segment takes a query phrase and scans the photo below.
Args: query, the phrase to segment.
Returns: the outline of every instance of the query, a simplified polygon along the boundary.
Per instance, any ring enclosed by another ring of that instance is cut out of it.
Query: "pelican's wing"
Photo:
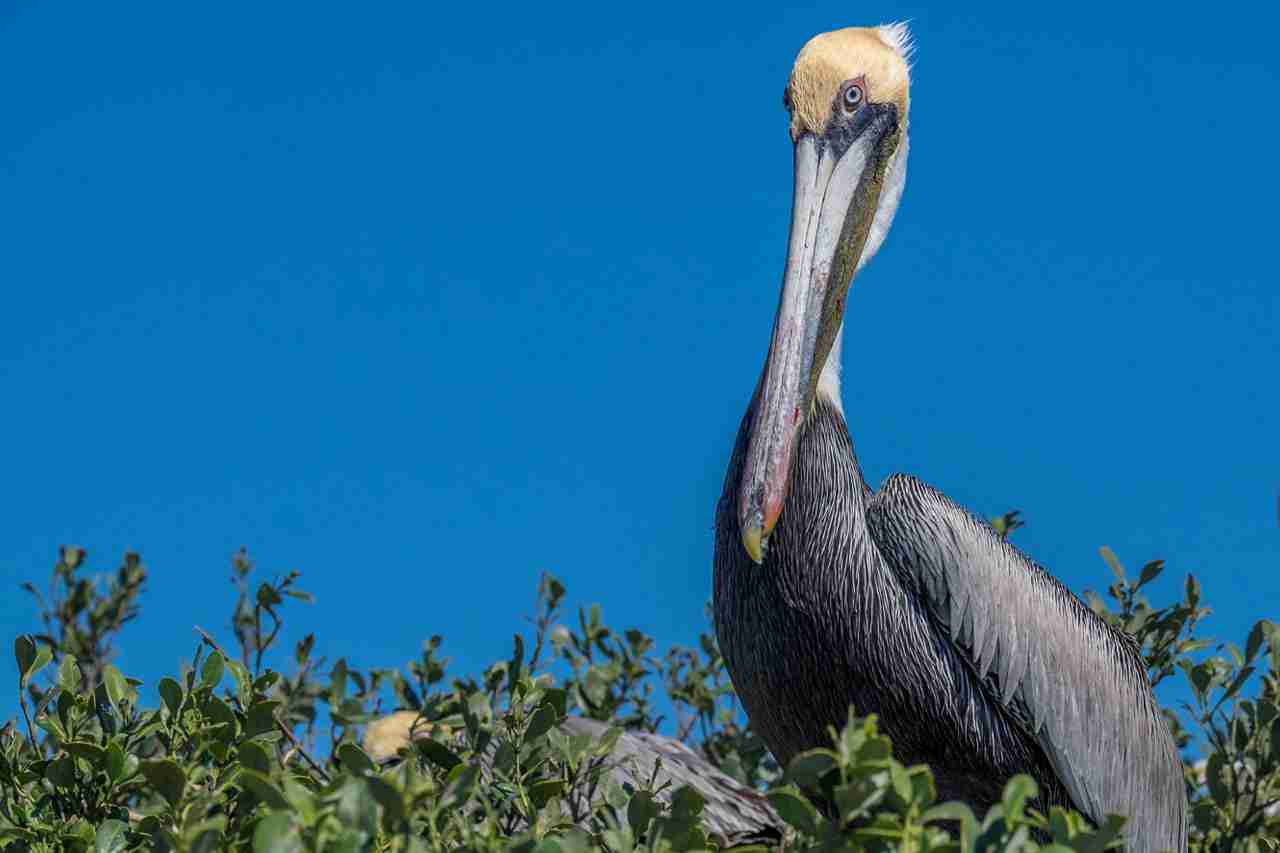
[[[642,731],[623,731],[607,760],[611,777],[625,788],[638,789],[647,786],[657,769],[657,787],[666,787],[657,798],[668,806],[671,794],[683,786],[693,787],[704,798],[703,827],[723,845],[730,847],[754,842],[775,841],[782,837],[784,824],[766,797],[761,793],[734,780],[680,740]],[[588,734],[598,739],[607,729],[606,723],[570,715],[560,727],[569,734]]]
[[[994,696],[1036,738],[1080,810],[1097,821],[1110,812],[1129,816],[1130,849],[1148,851],[1186,849],[1186,803],[1181,761],[1132,642],[1101,619],[1042,568],[999,537],[992,528],[931,487],[910,476],[890,476],[868,506],[868,524],[876,544],[895,573],[915,593]]]
[[[608,774],[617,784],[632,790],[646,788],[652,780],[661,789],[656,798],[668,807],[674,791],[687,785],[698,791],[705,801],[701,824],[724,848],[757,842],[775,842],[782,837],[784,825],[767,798],[757,791],[736,781],[679,740],[645,732],[623,731],[605,760]],[[363,747],[376,763],[383,764],[398,760],[400,750],[418,738],[454,736],[448,731],[434,731],[431,723],[421,720],[415,711],[399,711],[367,725]],[[609,726],[596,720],[571,716],[562,721],[560,728],[566,735],[586,735],[599,740]],[[490,774],[496,740],[481,757],[481,766],[486,775]],[[571,795],[578,798],[577,806],[587,806],[580,800],[591,792],[577,790]],[[603,787],[593,789],[597,798],[603,796]],[[591,809],[579,808],[584,814]]]

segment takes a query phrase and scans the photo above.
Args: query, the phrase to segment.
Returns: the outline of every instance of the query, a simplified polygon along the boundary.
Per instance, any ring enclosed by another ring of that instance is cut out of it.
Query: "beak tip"
[[[753,562],[758,565],[763,563],[766,542],[760,527],[753,525],[742,529],[742,541],[745,549]]]

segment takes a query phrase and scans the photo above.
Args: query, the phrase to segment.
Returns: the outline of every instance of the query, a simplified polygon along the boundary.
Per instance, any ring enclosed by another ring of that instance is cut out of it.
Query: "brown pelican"
[[[781,296],[763,371],[740,427],[717,510],[714,585],[715,625],[729,672],[752,724],[783,765],[801,750],[828,745],[828,726],[844,723],[851,705],[859,715],[876,713],[901,762],[931,765],[941,798],[963,800],[984,813],[1013,774],[1029,773],[1041,786],[1040,806],[1073,806],[1097,822],[1110,812],[1127,815],[1130,850],[1181,850],[1186,848],[1186,802],[1181,762],[1132,641],[1097,617],[1052,576],[947,497],[912,476],[892,475],[874,492],[864,481],[841,407],[839,365],[845,301],[851,279],[883,242],[904,188],[908,145],[909,37],[904,25],[839,30],[814,37],[799,53],[786,88],[795,170],[792,222]],[[891,363],[890,352],[869,355]]]

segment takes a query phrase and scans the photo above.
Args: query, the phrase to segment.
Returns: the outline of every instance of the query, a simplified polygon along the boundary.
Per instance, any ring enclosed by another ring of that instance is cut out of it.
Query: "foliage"
[[[768,844],[797,850],[1012,851],[1099,851],[1117,845],[1121,819],[1095,828],[1077,814],[1055,809],[1045,816],[1027,808],[1037,793],[1029,777],[1014,778],[990,814],[975,815],[961,803],[938,803],[928,768],[900,766],[873,718],[851,719],[826,748],[802,754],[782,773],[742,717],[713,637],[657,655],[654,640],[636,629],[618,632],[604,624],[599,607],[578,608],[574,628],[562,622],[565,587],[544,575],[528,632],[514,634],[512,655],[476,674],[450,677],[439,636],[426,641],[421,657],[402,668],[359,672],[340,658],[327,669],[310,634],[288,654],[276,644],[289,600],[309,601],[293,574],[254,585],[254,566],[243,551],[233,557],[232,652],[204,631],[190,668],[151,685],[126,677],[110,662],[122,629],[135,616],[147,573],[130,554],[104,590],[84,578],[85,551],[64,547],[39,608],[43,632],[15,639],[21,720],[0,729],[0,850],[408,851],[423,850],[615,851],[711,849],[725,842],[707,831],[706,804],[694,789],[666,790],[657,773],[623,786],[604,770],[622,731],[669,731],[739,782],[766,793],[783,833]],[[1154,609],[1141,592],[1163,569],[1150,562],[1132,582],[1114,555],[1103,550],[1117,577],[1106,600],[1089,595],[1095,611],[1130,634],[1146,659],[1153,682],[1184,678],[1193,700],[1168,720],[1186,754],[1205,757],[1187,764],[1193,851],[1280,850],[1280,628],[1259,621],[1240,648],[1199,638],[1195,632],[1207,611],[1190,576],[1181,602]],[[387,697],[415,713],[416,736],[391,765],[380,764],[361,747],[359,738]],[[559,725],[570,714],[602,721],[600,736],[573,734]],[[1022,523],[1011,513],[999,527],[1005,536]]]
[[[1280,849],[1280,625],[1265,619],[1254,624],[1242,650],[1232,642],[1219,645],[1195,635],[1196,626],[1211,611],[1201,603],[1199,582],[1187,575],[1183,600],[1162,608],[1152,608],[1140,591],[1163,572],[1163,561],[1151,561],[1142,568],[1136,581],[1131,581],[1119,559],[1106,547],[1100,551],[1117,579],[1108,589],[1114,610],[1095,594],[1087,596],[1094,611],[1130,635],[1139,646],[1153,685],[1179,673],[1185,677],[1193,699],[1181,709],[1193,727],[1190,731],[1179,716],[1166,708],[1166,718],[1180,747],[1194,746],[1207,756],[1186,769],[1192,790],[1191,833],[1203,850]],[[1252,682],[1258,685],[1257,696],[1242,698],[1242,690]],[[1214,652],[1198,659],[1192,656],[1207,649]]]

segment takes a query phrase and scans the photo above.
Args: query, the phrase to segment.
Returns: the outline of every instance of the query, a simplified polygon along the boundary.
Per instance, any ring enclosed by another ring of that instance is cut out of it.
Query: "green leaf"
[[[1141,586],[1155,579],[1163,571],[1164,565],[1164,560],[1154,560],[1144,565],[1141,571],[1138,586]]]
[[[604,794],[606,803],[616,810],[621,811],[627,804],[629,799],[629,795],[626,789],[611,776],[606,776],[606,781]]]
[[[55,711],[58,718],[65,726],[69,725],[72,715],[73,710],[78,711],[77,704],[77,696],[74,692],[62,689],[57,690],[57,701],[55,705]],[[77,712],[76,717],[80,716]]]
[[[108,664],[103,671],[103,682],[112,705],[118,708],[121,702],[130,696],[131,689],[122,673],[112,665]]]
[[[246,740],[240,744],[237,753],[242,766],[265,775],[270,775],[272,762],[270,756],[265,748],[256,741]]]
[[[104,676],[104,681],[98,684],[93,691],[93,710],[102,726],[105,733],[109,735],[113,734],[118,730],[121,718],[118,710],[112,701],[106,685]]]
[[[1247,639],[1245,655],[1246,661],[1252,661],[1260,650],[1265,639],[1266,634],[1267,620],[1259,620],[1253,627]]]
[[[94,839],[94,853],[123,853],[127,846],[127,839],[128,825],[120,820],[108,819],[98,826]]]
[[[601,735],[593,749],[593,754],[597,757],[602,757],[610,755],[613,751],[623,731],[619,726],[612,726]]]
[[[299,829],[295,826],[291,815],[287,813],[272,813],[259,821],[254,831],[253,846],[255,853],[301,853],[304,849]]]
[[[587,671],[583,688],[583,695],[593,707],[601,707],[608,693],[608,681],[601,671],[599,666],[593,665]]]
[[[1078,850],[1101,853],[1111,841],[1119,838],[1126,818],[1115,815],[1109,815],[1102,824],[1095,831],[1085,833],[1083,841],[1077,841],[1074,847]]]
[[[1005,786],[1003,794],[1003,805],[1006,818],[1023,815],[1027,800],[1034,798],[1038,793],[1038,786],[1032,777],[1024,774],[1019,774],[1010,779]]]
[[[1102,546],[1099,550],[1100,555],[1108,565],[1119,582],[1126,583],[1127,579],[1125,571],[1123,566],[1113,551],[1107,546]]]
[[[1251,666],[1247,666],[1239,671],[1236,677],[1223,694],[1220,701],[1224,701],[1231,698],[1237,693],[1244,683],[1255,671],[1255,667]]]
[[[558,721],[558,716],[554,708],[549,703],[542,703],[534,714],[529,724],[524,737],[525,743],[544,736]]]
[[[527,843],[513,847],[513,853],[565,853],[559,838],[553,837],[546,837],[534,844]]]
[[[1231,798],[1231,792],[1224,777],[1224,760],[1221,752],[1215,752],[1209,758],[1206,764],[1205,771],[1206,784],[1215,803],[1224,808]]]
[[[181,801],[187,781],[186,775],[182,768],[174,761],[167,759],[153,759],[141,761],[140,767],[144,776],[151,785],[171,806],[175,806]]]
[[[517,685],[523,668],[525,650],[523,639],[520,634],[513,634],[513,654],[508,664],[507,671],[507,690],[514,694]]]
[[[951,801],[933,806],[923,813],[922,820],[926,822],[945,821],[951,821],[963,824],[970,823],[976,826],[977,820],[972,810],[967,804],[955,801]]]
[[[370,794],[377,803],[382,806],[387,820],[394,826],[408,818],[404,797],[398,789],[385,779],[376,775],[369,775],[363,780]]]
[[[893,763],[889,767],[891,789],[896,798],[899,807],[904,809],[911,803],[914,790],[910,777],[904,768],[899,764]]]
[[[215,689],[221,682],[225,669],[224,658],[216,649],[206,659],[202,668],[201,679],[202,686]]]
[[[69,654],[64,654],[58,670],[58,686],[64,690],[73,693],[78,691],[81,683],[82,677],[79,667],[75,658]]]
[[[1266,624],[1264,631],[1268,637],[1269,653],[1271,664],[1271,670],[1280,671],[1280,623],[1269,620],[1265,620]]]
[[[183,690],[177,681],[170,677],[164,677],[158,683],[157,688],[159,695],[171,714],[177,715],[181,707],[183,699]]]
[[[238,721],[236,715],[229,705],[217,696],[210,696],[204,705],[204,712],[209,721],[215,725],[220,725],[225,727],[226,736],[230,737],[234,736]]]
[[[202,831],[197,835],[190,848],[190,853],[215,853],[224,849],[222,829],[210,828]]]
[[[256,595],[256,601],[259,606],[269,610],[274,606],[282,603],[282,599],[277,590],[267,583],[262,583],[258,589]]]
[[[360,830],[367,834],[366,838],[376,832],[378,824],[378,804],[373,798],[369,788],[361,778],[345,777],[337,795],[335,815],[343,826]]]
[[[327,843],[323,846],[323,853],[364,853],[368,849],[367,838],[368,834],[362,830],[346,828],[342,830]],[[427,853],[427,849],[418,839],[412,838],[409,843],[408,853]]]
[[[547,735],[548,742],[552,751],[559,759],[568,763],[572,763],[570,753],[570,743],[568,735],[565,734],[563,730],[557,728],[549,731]]]
[[[252,679],[246,667],[238,661],[227,659],[224,664],[230,670],[237,685],[238,697],[244,705],[248,705],[252,697],[253,690]]]
[[[19,635],[14,641],[14,649],[17,671],[21,680],[25,683],[26,676],[34,663],[36,655],[36,643],[30,635]]]
[[[41,644],[37,650],[35,661],[33,663],[27,674],[29,679],[45,667],[52,660],[53,652],[52,648],[48,645]]]
[[[459,764],[447,773],[445,783],[445,789],[440,801],[443,805],[456,808],[464,804],[472,795],[480,775],[477,767],[465,764]]]
[[[22,676],[21,683],[24,688],[52,659],[52,651],[50,647],[46,645],[40,645],[30,666]]]
[[[67,826],[62,829],[61,836],[64,841],[73,841],[72,849],[86,850],[94,842],[95,828],[86,821],[73,821]]]
[[[1209,687],[1212,681],[1213,675],[1213,669],[1209,663],[1201,663],[1191,668],[1189,674],[1193,686],[1199,694],[1203,694]]]
[[[461,763],[461,759],[451,750],[443,744],[430,738],[422,738],[414,742],[418,752],[430,761],[448,772]]]
[[[1230,721],[1229,727],[1236,750],[1241,753],[1246,751],[1252,736],[1252,729],[1251,720],[1240,714],[1236,714]]]
[[[568,747],[567,751],[569,763],[576,766],[586,755],[588,750],[591,748],[593,740],[590,734],[586,733],[571,735],[568,741]]]
[[[550,704],[556,712],[558,718],[562,718],[567,715],[568,699],[567,691],[561,688],[548,688],[544,694],[544,702]]]
[[[794,828],[807,835],[812,836],[817,833],[817,821],[815,808],[793,788],[782,787],[769,793],[767,797],[781,818]]]
[[[854,780],[849,783],[837,786],[833,793],[838,810],[843,819],[847,820],[865,815],[888,794],[887,775],[886,771],[878,771]]]
[[[1207,833],[1217,824],[1218,809],[1211,800],[1201,800],[1195,804],[1191,811],[1192,819],[1190,823],[1202,833]]]
[[[46,715],[37,719],[35,725],[60,740],[67,740],[67,734],[58,718]]]
[[[283,779],[283,791],[292,808],[302,822],[304,826],[313,824],[317,817],[319,805],[316,794],[293,777],[287,776]]]
[[[10,840],[18,839],[30,842],[38,840],[38,836],[33,832],[22,827],[10,826],[0,826],[0,842],[6,842]],[[27,845],[28,849],[31,845]]]
[[[76,782],[74,760],[68,755],[62,755],[49,762],[44,769],[44,777],[57,788],[68,788],[74,786]]]
[[[106,760],[106,750],[94,743],[79,741],[67,741],[62,744],[63,748],[69,753],[90,762],[95,768],[104,768]]]
[[[1049,811],[1048,820],[1048,827],[1051,837],[1059,841],[1069,839],[1073,830],[1073,823],[1072,819],[1065,810],[1058,806],[1052,806]]]
[[[272,670],[267,670],[254,680],[252,686],[252,690],[262,693],[267,692],[278,681],[280,677],[278,673]]]
[[[376,766],[366,753],[356,745],[348,742],[340,745],[337,750],[337,757],[347,771],[354,774],[372,773],[376,772]]]
[[[244,726],[244,736],[250,738],[276,731],[277,727],[276,720],[274,713],[281,703],[275,700],[265,700],[256,703],[249,708]]]
[[[890,760],[892,753],[891,743],[887,737],[881,736],[868,738],[858,754],[859,762],[883,765]]]
[[[563,853],[589,853],[599,849],[592,841],[591,836],[579,829],[574,828],[563,833],[555,839]],[[735,853],[740,853],[744,849],[740,846],[734,848]]]
[[[651,792],[645,791],[637,791],[631,796],[627,811],[628,822],[632,830],[638,835],[645,832],[651,821],[659,815],[659,808]]]
[[[113,738],[109,743],[106,752],[106,771],[110,780],[115,783],[121,780],[125,767],[125,754],[121,745]]]
[[[542,809],[552,798],[560,795],[564,788],[564,779],[545,779],[534,783],[529,786],[529,796],[536,809]]]
[[[270,808],[284,810],[289,808],[289,802],[268,776],[251,769],[242,767],[237,778],[238,783],[253,794]]]
[[[373,716],[365,710],[362,701],[355,698],[345,698],[337,708],[331,705],[331,714],[334,720],[342,725],[352,725],[368,721]]]
[[[487,724],[492,718],[492,709],[487,696],[483,693],[478,692],[470,695],[467,701],[467,709],[476,719],[480,724]]]
[[[686,785],[676,790],[672,796],[671,803],[671,814],[674,819],[696,819],[701,815],[705,806],[705,798],[693,787]]]
[[[837,764],[837,757],[831,750],[821,749],[814,749],[795,756],[787,767],[788,779],[802,786],[810,788],[817,788],[823,776]]]

